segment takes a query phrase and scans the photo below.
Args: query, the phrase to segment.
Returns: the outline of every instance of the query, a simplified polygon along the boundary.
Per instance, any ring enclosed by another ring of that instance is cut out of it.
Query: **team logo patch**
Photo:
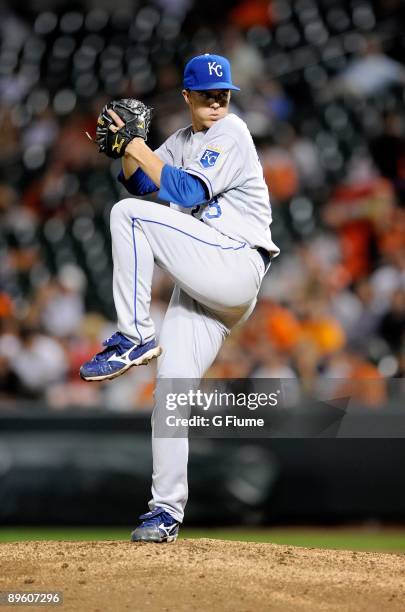
[[[211,149],[206,149],[203,154],[199,161],[199,163],[203,166],[201,167],[208,168],[213,167],[216,163],[220,155],[220,151],[215,150]]]

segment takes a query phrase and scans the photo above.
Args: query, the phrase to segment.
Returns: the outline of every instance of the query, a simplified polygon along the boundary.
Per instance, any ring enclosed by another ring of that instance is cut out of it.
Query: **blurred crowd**
[[[401,30],[402,2],[296,0],[224,2],[219,9],[210,1],[203,7],[189,0],[158,0],[136,4],[117,2],[114,11],[83,2],[78,9],[42,2],[43,10],[0,8],[0,397],[8,407],[22,399],[44,401],[56,409],[87,406],[130,411],[152,405],[155,368],[135,368],[123,377],[100,386],[82,382],[77,374],[80,364],[100,349],[100,342],[116,330],[111,284],[112,268],[108,213],[126,191],[116,180],[120,166],[101,155],[83,132],[94,133],[95,120],[103,104],[113,97],[137,96],[156,109],[149,142],[154,148],[189,119],[180,94],[183,63],[191,56],[203,52],[220,52],[231,59],[234,81],[242,90],[231,98],[232,110],[244,119],[254,137],[270,193],[273,213],[273,238],[282,250],[264,281],[256,310],[245,326],[231,334],[206,376],[217,378],[294,378],[310,393],[325,379],[336,379],[335,396],[350,392],[349,380],[373,380],[373,396],[359,398],[374,406],[385,398],[387,380],[405,375],[405,89],[404,44]],[[157,268],[154,279],[152,316],[159,331],[173,282]]]

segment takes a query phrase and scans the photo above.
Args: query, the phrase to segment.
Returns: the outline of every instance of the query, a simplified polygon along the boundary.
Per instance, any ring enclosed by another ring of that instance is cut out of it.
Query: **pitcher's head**
[[[183,82],[183,96],[189,107],[194,131],[199,131],[210,128],[217,120],[221,119],[228,113],[231,90],[240,90],[232,82],[230,62],[224,56],[209,54],[204,54],[192,58],[185,66]]]

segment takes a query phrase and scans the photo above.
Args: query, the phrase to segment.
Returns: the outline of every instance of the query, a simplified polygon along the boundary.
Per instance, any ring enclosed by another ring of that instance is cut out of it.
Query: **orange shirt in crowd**
[[[319,352],[320,356],[326,356],[343,348],[346,339],[343,329],[337,320],[329,316],[324,316],[315,320],[307,320],[301,323],[301,328],[300,339],[310,341],[315,345]]]
[[[356,361],[352,366],[348,378],[342,382],[337,392],[341,397],[349,397],[354,400],[354,403],[359,403],[364,406],[378,408],[383,407],[387,399],[387,386],[386,381],[379,371],[378,368],[371,363],[361,359],[356,359]]]
[[[336,189],[332,199],[324,211],[324,216],[326,223],[333,227],[340,239],[342,254],[342,263],[354,282],[370,273],[370,253],[373,239],[377,236],[380,229],[386,225],[386,221],[391,215],[394,203],[394,194],[391,184],[385,179],[379,178],[368,182],[351,185],[342,185]]]
[[[286,201],[290,199],[297,193],[299,185],[299,179],[297,171],[292,161],[287,158],[273,156],[266,161],[266,157],[262,159],[263,169],[265,181],[269,189],[270,193],[272,199],[278,202]]]
[[[273,305],[268,314],[266,321],[266,334],[269,339],[276,348],[282,351],[289,351],[295,346],[300,337],[301,331],[301,327],[299,322],[291,311],[279,305]]]
[[[13,302],[8,294],[4,292],[0,292],[0,318],[6,318],[12,316],[14,312]]]

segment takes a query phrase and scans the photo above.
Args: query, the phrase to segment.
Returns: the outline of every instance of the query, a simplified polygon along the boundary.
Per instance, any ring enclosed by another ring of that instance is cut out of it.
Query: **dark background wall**
[[[240,524],[329,523],[359,520],[403,521],[405,517],[405,443],[399,439],[280,439],[254,440],[218,439],[212,440],[192,439],[189,468],[190,496],[186,524]],[[151,461],[149,416],[130,417],[78,415],[58,416],[38,412],[35,416],[5,417],[0,420],[0,524],[129,524],[143,511],[150,494]]]

